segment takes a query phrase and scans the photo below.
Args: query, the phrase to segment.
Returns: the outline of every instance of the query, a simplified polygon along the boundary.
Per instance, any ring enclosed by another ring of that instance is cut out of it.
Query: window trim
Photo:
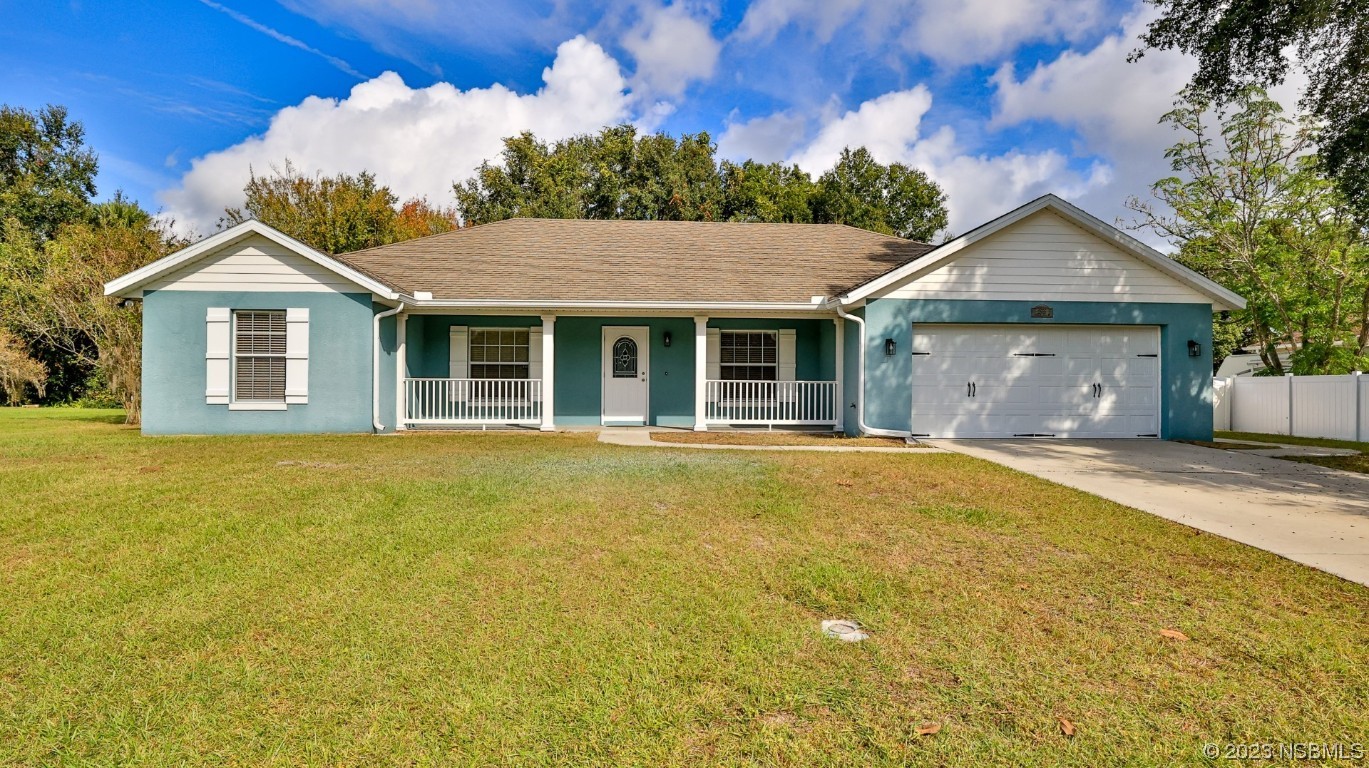
[[[718,347],[719,351],[718,366],[719,381],[759,381],[778,382],[780,370],[779,349],[779,331],[774,329],[724,329],[719,329],[719,336]],[[723,362],[722,357],[724,348],[723,339],[728,334],[768,335],[774,340],[775,358],[775,363],[729,363]],[[723,371],[728,368],[747,367],[767,367],[773,369],[774,377],[770,379],[729,379],[723,376]]]
[[[230,362],[229,378],[230,394],[228,405],[230,410],[260,410],[265,411],[286,410],[288,385],[289,335],[289,313],[287,309],[235,309],[230,310],[229,356]],[[238,350],[238,332],[239,316],[243,313],[277,313],[281,316],[283,325],[282,338],[285,344],[284,351],[278,355],[274,354],[241,354]],[[280,399],[240,398],[238,394],[238,368],[240,358],[273,358],[280,359],[284,367],[282,374],[282,394]]]

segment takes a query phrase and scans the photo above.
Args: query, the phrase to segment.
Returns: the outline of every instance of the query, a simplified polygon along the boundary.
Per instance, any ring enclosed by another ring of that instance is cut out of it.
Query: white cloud
[[[818,43],[826,45],[846,26],[860,30],[868,43],[897,42],[906,52],[924,55],[942,65],[955,66],[994,60],[1029,42],[1075,41],[1100,23],[1105,0],[758,0],[749,7],[737,31],[738,39],[770,41],[782,30],[790,27],[811,33]]]
[[[713,37],[708,21],[690,16],[683,6],[677,5],[647,10],[639,23],[623,35],[622,44],[635,60],[634,90],[670,97],[679,96],[692,81],[711,79],[721,51],[721,43]]]
[[[463,91],[445,82],[419,89],[409,88],[397,74],[388,72],[354,87],[346,99],[312,97],[275,114],[266,133],[194,160],[178,186],[159,195],[167,213],[182,228],[210,228],[226,206],[239,202],[251,167],[260,172],[289,158],[301,171],[326,173],[372,171],[402,197],[426,195],[435,202],[449,200],[452,182],[466,179],[483,160],[495,158],[502,148],[502,138],[527,130],[548,141],[590,131],[626,119],[630,97],[617,62],[597,45],[579,36],[560,45],[553,64],[543,72],[544,88],[523,96],[500,85]]]
[[[811,31],[820,42],[825,43],[831,40],[836,31],[852,21],[867,4],[873,4],[868,0],[758,0],[749,6],[737,31],[738,37],[743,40],[770,40],[781,30],[791,25],[803,27]],[[888,0],[887,5],[902,5],[898,0]]]
[[[803,138],[807,122],[802,116],[789,112],[781,112],[738,123],[729,123],[717,141],[718,156],[739,162],[749,159],[765,163],[780,161],[786,159],[789,153]]]
[[[992,60],[1009,53],[1026,41],[1074,41],[1100,23],[1102,0],[920,0],[916,5],[916,20],[903,41],[908,50],[922,53],[942,64],[959,65]]]
[[[902,160],[909,146],[917,139],[922,118],[932,106],[932,96],[925,86],[919,85],[909,90],[890,92],[862,104],[857,108],[825,123],[813,140],[790,159],[812,174],[833,167],[843,148],[865,146],[878,161],[886,164]]]
[[[1067,49],[1052,61],[1041,64],[1019,81],[1010,65],[1003,65],[990,80],[996,88],[993,124],[1000,127],[1030,120],[1042,119],[1077,128],[1090,151],[1103,152],[1121,149],[1157,149],[1169,144],[1168,128],[1156,126],[1160,117],[1171,109],[1176,94],[1186,83],[1196,68],[1194,60],[1170,51],[1152,51],[1136,63],[1126,61],[1148,19],[1136,14],[1127,18],[1120,33],[1108,36],[1091,50],[1082,53]]]
[[[1150,51],[1136,63],[1129,63],[1126,56],[1138,45],[1137,37],[1156,14],[1147,7],[1122,19],[1120,30],[1086,51],[1067,50],[1019,78],[1010,65],[1003,65],[990,80],[995,87],[995,109],[990,125],[999,128],[1031,121],[1047,121],[1074,131],[1078,139],[1074,150],[1077,155],[1104,157],[1112,167],[1111,179],[1074,196],[1074,201],[1106,221],[1129,221],[1134,217],[1123,205],[1129,196],[1147,197],[1153,182],[1172,173],[1163,152],[1179,138],[1169,126],[1158,121],[1172,108],[1177,92],[1183,88],[1196,68],[1196,61],[1172,51]],[[1156,247],[1164,244],[1150,232],[1136,233]]]
[[[888,93],[866,102],[858,108],[827,120],[811,141],[794,153],[790,159],[812,175],[819,175],[834,165],[844,147],[865,146],[881,164],[901,163],[923,170],[947,192],[950,231],[959,234],[1048,191],[1073,196],[1107,181],[1109,170],[1104,166],[1095,166],[1086,177],[1070,169],[1068,158],[1053,150],[1036,153],[1013,151],[998,155],[972,153],[960,146],[953,129],[945,126],[927,136],[922,135],[923,118],[932,108],[932,96],[926,87],[920,84],[912,89]]]

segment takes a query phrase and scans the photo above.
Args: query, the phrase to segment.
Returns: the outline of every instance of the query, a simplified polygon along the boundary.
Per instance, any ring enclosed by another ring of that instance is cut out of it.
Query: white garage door
[[[912,348],[912,433],[929,437],[1157,437],[1159,432],[1159,331],[1158,327],[930,325],[913,325]]]

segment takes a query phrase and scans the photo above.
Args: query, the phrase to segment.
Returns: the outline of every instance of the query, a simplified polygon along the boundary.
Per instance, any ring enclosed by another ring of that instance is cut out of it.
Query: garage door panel
[[[948,412],[947,408],[961,408],[969,398],[965,393],[963,387],[958,391],[954,388],[936,385],[938,386],[914,387],[914,395],[917,399],[921,413]]]
[[[1073,384],[1066,385],[1062,384],[1054,386],[1047,385],[1039,388],[1038,402],[1043,406],[1061,408],[1065,407],[1078,408],[1083,407],[1093,399],[1092,388],[1088,386]]]
[[[1132,437],[1157,433],[1159,397],[1158,378],[1160,363],[1157,357],[1140,357],[1158,349],[1158,328],[1130,329],[1076,326],[1025,329],[1011,326],[951,326],[915,325],[912,348],[921,354],[913,358],[913,432],[944,437],[985,437],[1027,435],[1053,435],[1061,437]]]
[[[1013,404],[1029,405],[1034,403],[1036,398],[1035,388],[1024,383],[1000,382],[989,381],[975,384],[974,395],[971,399],[974,405]]]

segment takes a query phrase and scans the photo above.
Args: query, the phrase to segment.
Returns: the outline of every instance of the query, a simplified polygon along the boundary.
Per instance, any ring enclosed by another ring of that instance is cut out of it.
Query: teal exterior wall
[[[144,298],[143,432],[149,434],[372,432],[371,417],[371,334],[374,314],[388,309],[365,294],[148,291]],[[1211,383],[1211,309],[1209,305],[1094,302],[1053,302],[1053,319],[1030,319],[1031,302],[876,299],[852,313],[866,318],[865,422],[872,427],[907,431],[910,417],[911,335],[914,323],[936,323],[1154,325],[1161,329],[1161,436],[1170,439],[1210,439],[1212,434]],[[205,404],[205,313],[210,306],[243,309],[310,308],[310,402],[278,411],[229,411],[226,406]],[[694,422],[694,323],[692,317],[596,317],[568,315],[556,320],[555,420],[559,427],[600,424],[603,326],[647,326],[650,336],[650,424],[688,428]],[[421,377],[447,377],[450,327],[538,327],[542,321],[536,316],[453,316],[413,315],[406,320],[407,375]],[[708,327],[735,330],[796,329],[796,378],[803,380],[834,379],[837,337],[832,319],[786,320],[714,317]],[[395,429],[397,344],[395,317],[381,320],[380,419],[386,433]],[[847,433],[857,432],[856,394],[860,327],[847,321],[842,339],[844,362],[844,426]],[[900,353],[890,358],[882,353],[884,338],[894,338]],[[1188,357],[1187,342],[1191,339],[1202,344],[1202,356]],[[663,344],[667,331],[673,336],[670,348]]]
[[[1159,326],[1161,338],[1161,438],[1210,440],[1212,436],[1211,342],[1212,310],[1209,304],[1090,302],[1049,302],[1055,311],[1052,319],[1030,319],[1030,307],[1039,302],[1009,301],[879,299],[868,302],[863,314],[867,321],[866,354],[866,423],[872,427],[909,431],[911,412],[911,332],[915,323],[934,323],[1144,325]],[[898,354],[888,358],[883,353],[884,339],[893,338],[898,346]],[[1188,357],[1187,342],[1192,339],[1202,344],[1202,356]],[[848,393],[855,380],[848,377]],[[858,332],[853,322],[847,330]],[[855,357],[848,351],[847,360]]]
[[[143,433],[148,435],[187,434],[345,432],[371,432],[371,347],[372,307],[370,294],[173,291],[147,291],[143,300]],[[230,411],[226,405],[206,405],[206,310],[211,307],[242,309],[309,308],[309,403],[289,405],[285,411]],[[394,409],[391,391],[390,412]]]

